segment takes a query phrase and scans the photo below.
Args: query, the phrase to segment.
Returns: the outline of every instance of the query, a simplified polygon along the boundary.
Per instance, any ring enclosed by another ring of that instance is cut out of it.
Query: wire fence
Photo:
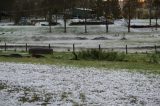
[[[140,46],[130,46],[126,45],[119,47],[105,47],[104,45],[100,45],[100,44],[94,47],[83,47],[75,44],[68,46],[54,46],[54,44],[27,44],[28,43],[24,44],[11,44],[3,43],[5,44],[0,44],[0,51],[22,51],[29,52],[27,51],[31,48],[46,48],[53,49],[53,51],[58,52],[73,52],[85,50],[94,49],[106,51],[124,52],[127,54],[130,53],[156,53],[160,52],[160,45],[156,45]]]

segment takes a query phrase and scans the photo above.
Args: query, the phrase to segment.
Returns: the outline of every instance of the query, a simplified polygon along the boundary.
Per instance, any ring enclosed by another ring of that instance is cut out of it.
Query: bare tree
[[[85,29],[85,33],[87,33],[87,8],[88,0],[82,0],[82,2],[84,14],[83,13],[84,19]]]
[[[131,4],[130,0],[129,1],[128,14],[128,32],[130,32],[131,20]]]
[[[127,24],[128,22],[128,32],[130,32],[131,21],[131,17],[132,18],[136,16],[136,10],[138,2],[138,0],[126,0],[122,1],[124,2],[123,12],[123,16],[128,19]]]
[[[148,4],[149,2],[149,24],[151,27],[152,19],[152,0],[149,0]]]
[[[66,11],[66,0],[64,0],[64,17],[63,15],[64,23],[64,33],[68,32],[67,31],[67,27],[66,26],[67,22]]]
[[[153,5],[155,9],[155,13],[156,25],[156,31],[158,28],[158,19],[160,12],[160,4],[159,6],[160,2],[159,0],[154,0],[153,3]]]
[[[108,20],[111,16],[111,7],[110,9],[111,4],[110,6],[111,2],[110,0],[107,0],[105,3],[104,7],[105,11],[104,9],[105,14],[106,24],[106,33],[108,33],[109,29],[109,23],[108,25],[109,20]]]
[[[64,6],[63,10],[63,14],[64,24],[64,33],[68,32],[67,31],[67,20],[70,14],[70,13],[67,12],[70,11],[75,7],[77,1],[75,0],[64,0],[63,3],[64,3],[63,8]],[[67,3],[68,2],[70,3]]]
[[[50,34],[52,31],[52,26],[51,28],[52,24],[52,10],[50,9],[48,14],[49,18],[48,16],[49,29]]]

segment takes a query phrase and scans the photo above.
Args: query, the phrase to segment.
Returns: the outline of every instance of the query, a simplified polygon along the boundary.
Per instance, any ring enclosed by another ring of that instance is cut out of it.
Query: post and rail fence
[[[102,50],[105,51],[110,51],[123,52],[127,54],[130,53],[151,53],[149,52],[155,53],[159,53],[160,51],[160,45],[156,45],[144,46],[131,46],[125,45],[122,47],[107,47],[100,45],[100,44],[95,47],[81,47],[75,44],[68,46],[70,47],[64,46],[54,46],[54,44],[50,45],[52,44],[34,45],[25,43],[27,44],[11,44],[3,43],[5,44],[0,44],[0,51],[13,51],[11,50],[18,51],[22,51],[29,52],[27,51],[31,48],[46,48],[53,49],[55,51],[60,52],[58,51],[74,52],[82,50],[92,49],[96,49],[100,51]]]

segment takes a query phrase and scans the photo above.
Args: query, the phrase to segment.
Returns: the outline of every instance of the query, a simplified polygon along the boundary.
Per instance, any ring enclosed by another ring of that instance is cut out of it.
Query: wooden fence
[[[103,46],[99,44],[99,45],[96,46],[98,47],[87,48],[89,47],[82,47],[76,46],[76,44],[71,45],[70,47],[59,46],[55,46],[50,44],[38,45],[26,44],[28,43],[24,44],[11,44],[3,43],[5,44],[0,44],[0,51],[24,51],[28,52],[28,49],[31,48],[50,48],[54,50],[55,51],[62,51],[73,52],[82,50],[93,49],[108,51],[110,51],[125,52],[126,54],[131,53],[139,53],[139,52],[143,53],[156,52],[154,53],[160,52],[160,46],[156,45],[144,46],[132,46],[124,45],[124,47],[104,47],[104,44]]]

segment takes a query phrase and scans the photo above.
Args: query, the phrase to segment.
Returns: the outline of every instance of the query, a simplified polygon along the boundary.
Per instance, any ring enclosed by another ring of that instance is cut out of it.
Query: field
[[[152,29],[131,29],[131,33],[127,33],[127,29],[128,28],[123,25],[124,24],[123,20],[119,20],[115,21],[115,24],[109,26],[109,33],[105,34],[105,27],[104,25],[100,25],[88,26],[88,33],[84,34],[84,26],[67,26],[67,33],[64,33],[63,24],[56,26],[52,26],[52,33],[49,33],[49,29],[48,27],[28,26],[0,26],[0,38],[1,44],[7,43],[14,44],[26,44],[24,43],[39,45],[48,45],[49,43],[53,46],[54,46],[61,49],[58,51],[66,51],[71,48],[73,43],[77,46],[75,47],[84,48],[97,48],[100,43],[102,47],[102,48],[106,48],[125,47],[126,44],[130,47],[149,46],[160,45],[160,29],[156,30],[154,28]],[[143,24],[148,24],[148,20],[132,20],[132,24],[134,25],[140,24],[145,25]],[[153,24],[155,23],[153,19]],[[136,50],[131,50],[134,51]],[[146,50],[141,50],[144,51]]]
[[[63,33],[63,23],[56,26],[52,26],[52,33],[49,33],[49,27],[31,26],[17,26],[5,25],[8,23],[0,23],[0,45],[4,45],[4,43],[15,45],[25,45],[26,42],[30,45],[46,45],[50,44],[54,51],[52,55],[44,55],[40,58],[33,57],[26,52],[25,53],[25,48],[18,51],[14,50],[15,48],[11,51],[4,51],[4,48],[0,48],[0,106],[96,106],[117,105],[124,106],[122,105],[133,106],[160,106],[160,56],[160,48],[157,48],[157,55],[155,52],[154,48],[146,48],[149,46],[153,46],[155,45],[160,46],[160,27],[158,30],[146,28],[144,29],[131,29],[131,33],[127,33],[124,20],[116,20],[114,24],[109,26],[109,33],[105,33],[105,26],[101,25],[87,26],[88,30],[88,33],[84,33],[84,26],[71,26],[67,25],[67,33]],[[97,52],[98,49],[93,49],[97,51],[87,52],[89,51],[78,51],[77,48],[80,50],[83,48],[98,48],[100,43],[101,48],[111,48],[105,52]],[[150,20],[132,20],[132,25],[147,25]],[[135,49],[130,49],[128,54],[122,53],[120,48],[127,46],[130,47],[135,47]],[[78,55],[78,59],[76,60],[72,52],[72,45],[75,44],[76,49],[75,53]],[[23,57],[15,57],[11,54],[17,54]],[[138,49],[138,47],[146,47],[143,49]],[[112,50],[112,48],[117,48],[116,50]],[[152,24],[155,24],[154,19]]]
[[[1,66],[0,73],[0,105],[7,106],[35,106],[39,105],[46,106],[58,106],[56,105],[65,106],[80,106],[78,105],[87,106],[92,106],[121,105],[150,105],[159,106],[160,102],[160,79],[159,75],[151,75],[153,74],[146,75],[138,73],[132,73],[125,70],[100,69],[90,68],[78,68],[66,66],[44,65],[25,64],[5,63],[0,63],[0,68]]]

